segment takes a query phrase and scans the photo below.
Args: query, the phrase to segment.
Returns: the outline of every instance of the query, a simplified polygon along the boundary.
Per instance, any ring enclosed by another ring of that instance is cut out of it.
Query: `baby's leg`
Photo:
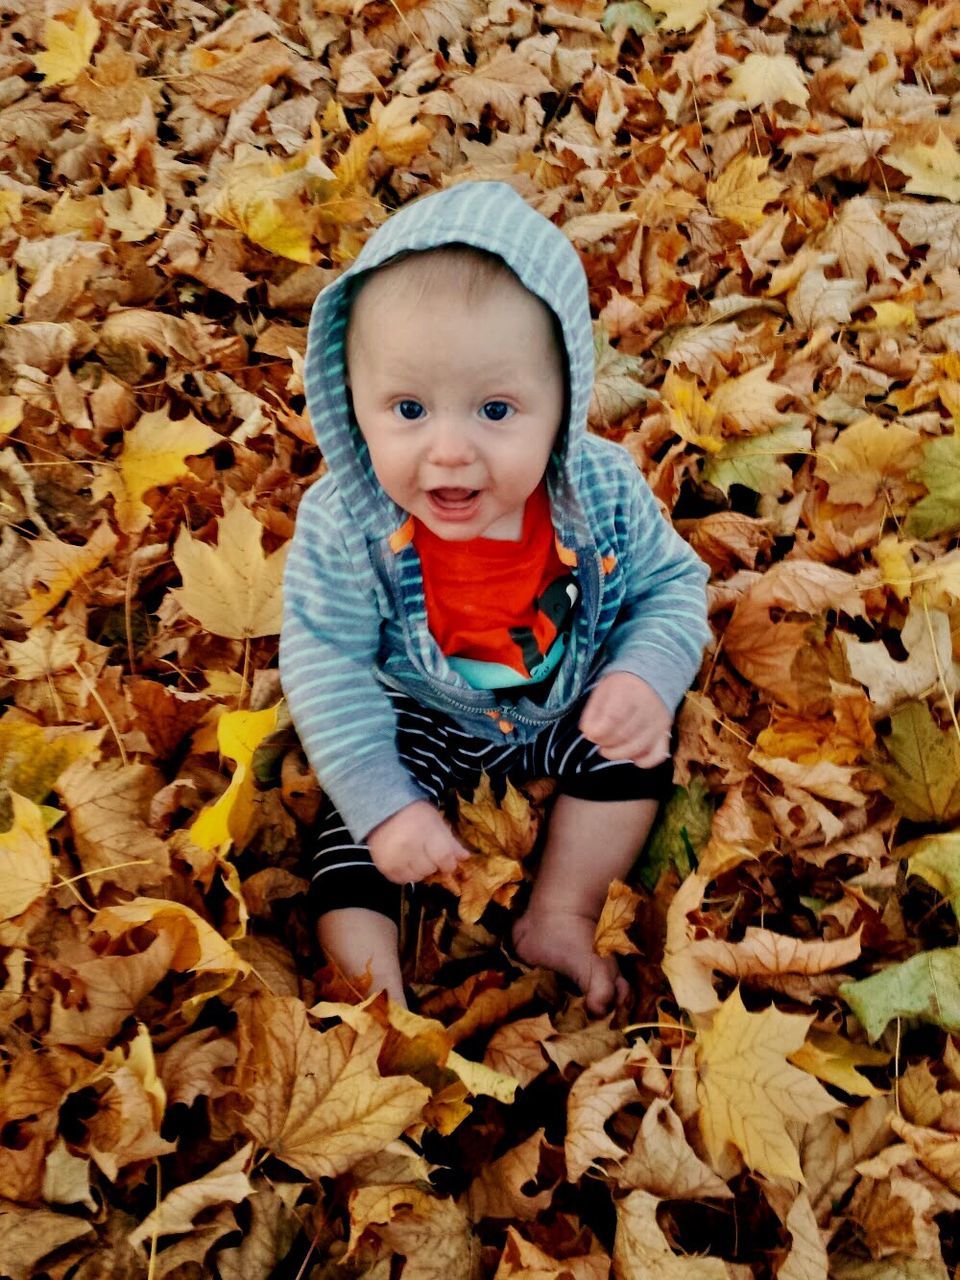
[[[319,918],[317,926],[318,939],[327,956],[348,979],[360,977],[369,968],[372,977],[371,994],[385,988],[389,998],[399,1005],[407,1007],[400,967],[398,927],[391,918],[379,912],[359,907],[348,907],[327,911]]]
[[[317,918],[317,937],[328,961],[333,963],[348,980],[361,978],[369,966],[372,980],[371,994],[385,988],[391,999],[406,1007],[400,968],[398,923],[401,911],[401,887],[387,880],[375,867],[365,844],[355,842],[331,800],[325,797],[315,825],[309,860],[311,881],[308,903]]]
[[[551,815],[540,869],[525,913],[514,925],[513,938],[517,953],[527,964],[548,966],[571,977],[583,991],[589,1011],[602,1014],[614,998],[623,1002],[628,990],[617,969],[615,957],[599,957],[592,948],[595,928],[612,879],[624,879],[646,840],[658,808],[657,800],[594,801],[561,794],[557,799]]]

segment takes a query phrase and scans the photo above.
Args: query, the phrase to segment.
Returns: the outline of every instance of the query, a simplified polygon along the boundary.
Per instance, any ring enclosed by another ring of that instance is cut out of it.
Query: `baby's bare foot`
[[[529,910],[514,923],[512,937],[517,954],[527,965],[542,965],[568,975],[579,986],[585,997],[587,1010],[598,1015],[607,1011],[614,997],[618,1005],[624,1004],[629,994],[629,987],[617,968],[615,957],[601,957],[592,949],[596,923],[589,915],[560,911],[546,912]]]

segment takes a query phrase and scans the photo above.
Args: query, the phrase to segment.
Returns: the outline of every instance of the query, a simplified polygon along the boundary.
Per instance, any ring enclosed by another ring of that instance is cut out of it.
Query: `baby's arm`
[[[322,479],[303,499],[284,576],[284,609],[280,640],[280,676],[289,708],[307,757],[352,835],[359,840],[398,811],[426,798],[399,760],[395,745],[395,716],[390,700],[372,673],[379,644],[380,617],[372,568],[349,550],[342,532],[351,518]]]
[[[621,670],[603,676],[588,698],[579,722],[579,730],[597,746],[601,755],[610,760],[631,760],[640,768],[652,768],[669,758],[672,716],[658,694],[642,679]]]
[[[432,804],[425,801],[411,804],[393,815],[370,832],[367,841],[373,862],[386,878],[396,883],[419,881],[437,871],[451,871],[471,854],[456,839],[444,820]]]
[[[615,685],[605,689],[614,673],[625,673],[637,678],[656,697],[637,691],[623,695],[631,702],[640,702],[633,714],[652,717],[652,734],[663,734],[665,714],[667,731],[677,706],[700,667],[704,645],[709,641],[705,586],[710,571],[662,515],[642,474],[630,463],[626,479],[628,486],[625,515],[630,540],[620,553],[620,565],[626,577],[626,596],[604,646],[604,674],[590,698],[612,699]]]

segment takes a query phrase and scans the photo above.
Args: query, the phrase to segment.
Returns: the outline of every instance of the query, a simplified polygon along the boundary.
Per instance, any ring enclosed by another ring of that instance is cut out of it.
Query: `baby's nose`
[[[450,420],[436,422],[430,440],[428,459],[433,465],[447,467],[463,465],[472,462],[476,455],[474,446],[468,432],[464,431],[460,425]]]

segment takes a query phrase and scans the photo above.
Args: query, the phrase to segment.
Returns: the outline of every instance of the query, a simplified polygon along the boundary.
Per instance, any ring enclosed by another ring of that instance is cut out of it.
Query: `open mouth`
[[[481,490],[452,487],[444,487],[426,491],[427,500],[433,512],[443,518],[452,519],[466,519],[471,517],[477,508],[481,494]]]

